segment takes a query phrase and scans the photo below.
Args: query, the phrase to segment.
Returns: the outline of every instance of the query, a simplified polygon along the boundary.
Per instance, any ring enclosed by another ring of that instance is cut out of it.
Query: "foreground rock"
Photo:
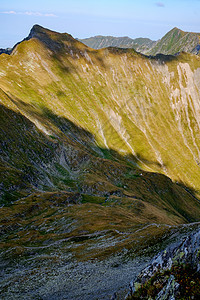
[[[142,271],[135,282],[131,282],[130,287],[130,293],[126,299],[197,299],[200,294],[200,260],[199,256],[200,252],[200,229],[198,229],[180,241],[171,245],[165,250],[160,253],[152,260],[151,264]]]

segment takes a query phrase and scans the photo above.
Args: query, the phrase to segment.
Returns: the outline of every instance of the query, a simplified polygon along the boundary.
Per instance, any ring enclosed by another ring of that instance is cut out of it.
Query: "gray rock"
[[[171,245],[154,257],[151,262],[138,276],[136,280],[130,283],[130,290],[129,295],[131,295],[140,288],[141,284],[143,284],[149,280],[155,273],[161,270],[170,270],[173,265],[184,264],[189,264],[195,268],[199,273],[200,269],[200,229],[194,231],[190,234],[182,239],[182,240]],[[162,290],[158,294],[156,299],[175,299],[176,292],[178,291],[179,284],[175,280],[173,275],[171,275],[168,281]]]
[[[156,300],[174,300],[176,299],[176,295],[179,287],[179,284],[175,281],[175,277],[172,275],[171,275],[166,285],[158,294]]]

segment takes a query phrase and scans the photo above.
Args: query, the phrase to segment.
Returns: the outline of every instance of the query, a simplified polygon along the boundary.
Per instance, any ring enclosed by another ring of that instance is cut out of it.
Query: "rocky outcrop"
[[[144,292],[144,286],[146,290],[146,299],[150,299],[148,296],[148,291],[153,285],[160,284],[160,290],[157,294],[157,296],[154,295],[153,299],[176,299],[180,294],[185,287],[183,281],[184,280],[180,280],[180,275],[188,269],[187,276],[190,276],[191,269],[196,275],[199,279],[200,265],[200,260],[199,256],[200,252],[200,228],[194,232],[190,234],[181,241],[171,245],[165,250],[158,254],[152,261],[140,274],[135,281],[130,283],[130,294],[126,299],[135,299],[136,295]],[[190,284],[193,282],[190,280]]]

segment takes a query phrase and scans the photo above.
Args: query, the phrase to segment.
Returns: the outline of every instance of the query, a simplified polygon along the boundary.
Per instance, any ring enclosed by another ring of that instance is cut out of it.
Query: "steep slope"
[[[174,183],[164,175],[142,171],[128,163],[124,157],[114,152],[96,146],[94,138],[90,133],[75,125],[64,117],[60,118],[45,108],[41,111],[32,105],[18,102],[2,93],[1,98],[4,103],[1,107],[1,171],[1,204],[9,205],[13,201],[25,197],[28,205],[36,198],[41,199],[56,196],[57,191],[67,191],[74,194],[75,199],[84,203],[88,202],[113,206],[120,204],[122,199],[125,207],[124,216],[131,206],[131,212],[136,224],[155,221],[159,223],[175,224],[198,220],[200,205],[183,187]],[[104,159],[104,155],[109,156],[112,160]],[[65,199],[66,195],[61,193],[60,197]],[[17,221],[13,217],[11,222]],[[52,192],[47,195],[43,192]],[[132,200],[135,205],[132,207]],[[140,217],[135,218],[139,213]]]
[[[100,153],[106,157],[107,149],[111,149],[121,154],[125,159],[146,170],[164,173],[174,180],[183,182],[195,189],[199,190],[199,163],[200,159],[198,134],[199,122],[199,70],[200,66],[199,57],[187,54],[182,54],[177,57],[158,57],[154,59],[149,59],[136,53],[132,50],[116,49],[112,48],[96,51],[88,48],[68,35],[61,35],[45,30],[41,33],[42,28],[34,27],[35,37],[18,45],[9,56],[4,54],[0,55],[1,77],[0,86],[5,93],[15,101],[15,105],[32,121],[45,132],[51,131],[50,125],[38,120],[37,112],[46,111],[48,120],[48,112],[60,117],[65,118],[94,135],[95,145],[105,149]],[[36,114],[32,115],[35,109]]]
[[[186,32],[183,31],[175,27],[164,36],[161,40],[157,41],[150,50],[145,53],[152,55],[155,55],[159,53],[166,54],[172,54],[172,55],[183,51],[191,53],[198,54],[200,49],[200,33]]]
[[[67,34],[60,34],[36,25],[32,29],[28,38],[15,46],[10,55],[0,54],[0,123],[1,127],[0,138],[1,198],[0,221],[0,261],[3,276],[9,274],[0,285],[4,298],[15,295],[16,287],[20,286],[20,296],[27,297],[25,284],[21,284],[25,278],[32,278],[28,294],[28,298],[53,297],[55,291],[49,292],[49,273],[58,268],[62,281],[64,285],[67,272],[63,270],[74,258],[84,260],[106,257],[123,250],[126,255],[140,253],[145,249],[155,251],[163,241],[185,229],[180,224],[199,221],[200,212],[199,195],[199,133],[200,57],[184,53],[178,56],[160,56],[150,59],[137,53],[131,49],[123,49],[111,48],[94,51]],[[64,292],[66,287],[62,286],[57,288],[61,299],[65,296]],[[39,281],[45,272],[44,282]],[[71,289],[70,280],[66,289]],[[51,287],[55,285],[53,277]],[[75,265],[69,267],[77,270]]]
[[[152,205],[159,205],[159,210],[155,210],[154,219],[161,223],[174,224],[198,219],[199,213],[197,200],[191,194],[199,191],[199,141],[198,137],[199,119],[199,84],[198,80],[199,68],[199,57],[184,55],[177,57],[160,57],[151,60],[131,50],[109,48],[101,51],[91,50],[67,34],[60,34],[36,25],[32,29],[29,36],[15,47],[10,56],[5,54],[0,55],[1,93],[2,108],[1,113],[1,161],[2,169],[6,171],[2,177],[2,199],[5,204],[34,192],[65,190],[83,195],[103,197],[103,202],[112,195],[119,197],[129,197],[150,203],[149,207],[143,206],[146,221],[153,219],[145,210],[153,211]],[[165,176],[138,170],[139,166],[142,170],[164,173],[183,186],[174,184]],[[173,215],[166,214],[165,209]]]
[[[137,51],[140,52],[145,53],[151,48],[152,48],[155,43],[155,41],[153,41],[147,38],[140,38],[132,39],[128,37],[123,37],[103,36],[96,36],[92,37],[83,39],[79,39],[79,41],[80,41],[86,45],[94,49],[99,49],[109,47],[129,48],[133,48]]]

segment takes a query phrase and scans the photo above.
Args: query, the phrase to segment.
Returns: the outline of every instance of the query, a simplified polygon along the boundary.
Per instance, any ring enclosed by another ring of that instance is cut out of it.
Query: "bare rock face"
[[[179,286],[179,285],[175,280],[174,276],[172,275],[171,275],[165,287],[161,290],[156,298],[156,300],[162,299],[165,300],[169,299],[171,300],[175,299]]]

